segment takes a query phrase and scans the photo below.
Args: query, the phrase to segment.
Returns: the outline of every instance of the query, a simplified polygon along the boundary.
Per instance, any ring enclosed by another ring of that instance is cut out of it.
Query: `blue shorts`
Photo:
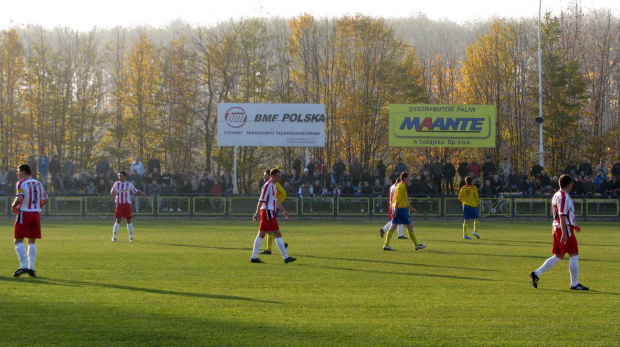
[[[405,208],[398,208],[395,215],[392,219],[392,223],[394,224],[401,225],[407,225],[411,224],[410,216],[409,214],[409,210],[406,206]]]
[[[477,207],[472,207],[467,205],[463,205],[463,217],[465,221],[472,219],[480,219],[478,209]]]

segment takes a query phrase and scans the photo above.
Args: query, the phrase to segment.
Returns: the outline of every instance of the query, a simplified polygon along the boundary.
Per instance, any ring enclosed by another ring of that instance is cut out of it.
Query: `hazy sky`
[[[306,13],[319,17],[337,17],[347,14],[360,13],[377,17],[404,17],[414,14],[421,13],[433,19],[448,19],[461,23],[473,20],[486,19],[495,15],[503,17],[538,17],[539,0],[373,0],[357,1],[335,0],[308,0],[304,1],[286,0],[141,0],[4,0],[0,6],[0,30],[16,25],[35,24],[49,28],[64,26],[83,31],[91,30],[94,26],[102,28],[148,24],[155,27],[164,26],[179,18],[191,24],[210,25],[232,18],[263,17],[276,16],[290,18]],[[610,9],[616,14],[620,14],[620,0],[542,0],[542,12],[549,11],[558,15],[560,10],[579,2],[584,10],[597,9]]]

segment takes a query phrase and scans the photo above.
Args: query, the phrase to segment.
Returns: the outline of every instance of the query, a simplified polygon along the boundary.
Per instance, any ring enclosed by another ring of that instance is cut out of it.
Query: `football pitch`
[[[134,219],[136,241],[129,244],[124,223],[120,227],[118,243],[111,242],[113,219],[43,220],[43,239],[38,241],[37,278],[11,276],[19,264],[12,242],[12,220],[6,220],[0,255],[0,346],[53,345],[157,346],[161,345],[274,346],[527,346],[617,346],[620,339],[620,222],[581,222],[583,231],[577,235],[580,248],[580,282],[591,288],[588,292],[569,291],[568,259],[542,276],[537,290],[530,285],[529,274],[550,257],[551,233],[550,221],[481,220],[479,229],[482,239],[462,240],[460,221],[414,220],[417,241],[427,244],[427,249],[415,251],[410,240],[392,239],[393,252],[383,251],[378,231],[385,220],[280,220],[284,241],[289,243],[289,254],[299,259],[285,265],[274,243],[274,254],[259,256],[266,264],[254,264],[249,261],[258,223],[244,220],[150,220]]]

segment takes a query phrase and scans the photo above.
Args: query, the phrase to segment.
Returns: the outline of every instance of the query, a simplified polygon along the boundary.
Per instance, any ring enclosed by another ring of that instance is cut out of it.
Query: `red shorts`
[[[115,212],[115,218],[132,218],[132,211],[131,204],[127,203],[120,203],[116,205]]]
[[[552,252],[554,254],[578,253],[578,247],[577,240],[575,236],[575,232],[573,226],[567,226],[569,229],[569,235],[566,244],[562,244],[560,240],[561,240],[562,232],[561,228],[559,227],[554,228],[554,238]]]
[[[34,212],[20,211],[17,215],[16,220],[14,226],[14,238],[31,238],[40,239],[41,237],[40,212]]]
[[[277,220],[275,211],[274,211],[264,209],[260,211],[260,220],[259,231],[263,231],[269,233],[275,231],[279,231],[279,226]]]

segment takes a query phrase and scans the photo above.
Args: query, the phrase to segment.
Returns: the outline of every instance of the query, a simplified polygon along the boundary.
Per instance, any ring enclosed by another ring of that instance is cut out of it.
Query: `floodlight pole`
[[[538,31],[538,64],[539,86],[539,115],[536,119],[536,121],[539,125],[539,165],[544,168],[544,154],[543,131],[543,100],[542,77],[542,60],[541,37],[541,18],[542,0],[540,0],[539,3]]]

